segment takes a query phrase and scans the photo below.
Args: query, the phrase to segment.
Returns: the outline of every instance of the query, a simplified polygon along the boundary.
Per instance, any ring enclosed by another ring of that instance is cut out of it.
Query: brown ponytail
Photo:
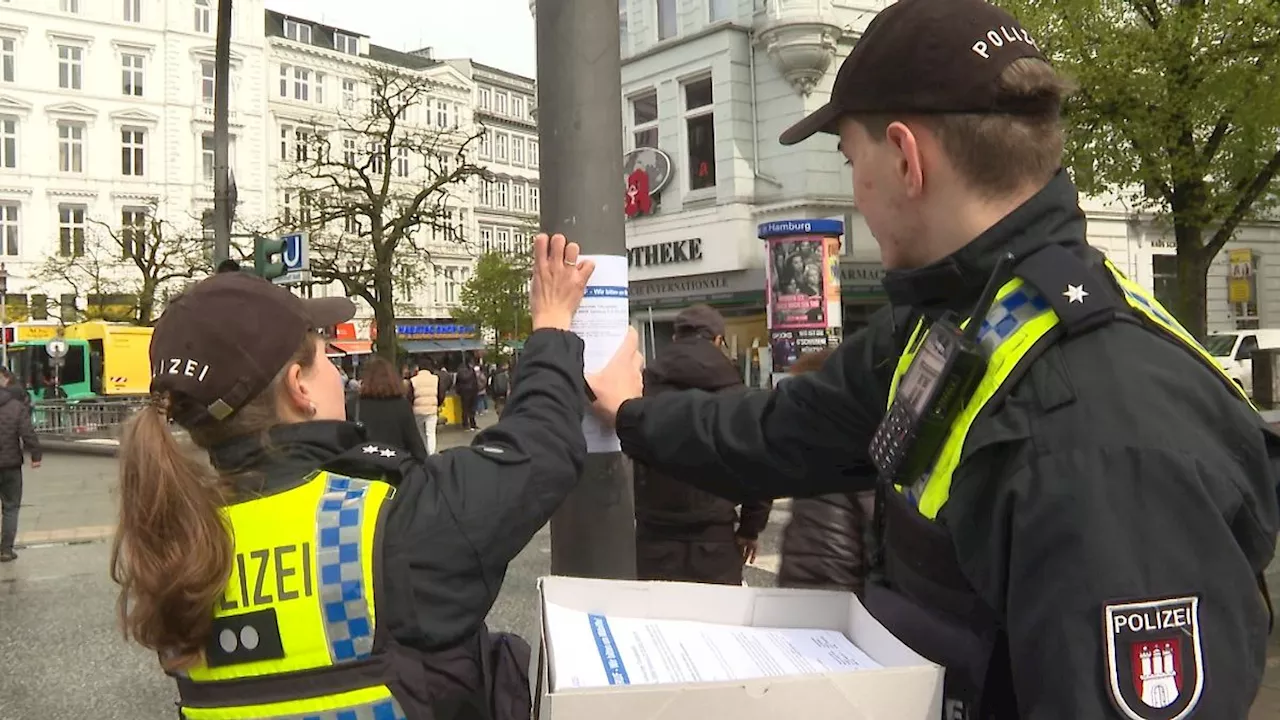
[[[164,395],[129,420],[120,444],[120,514],[111,554],[110,569],[111,579],[119,585],[118,614],[126,638],[158,652],[166,670],[181,670],[201,661],[211,630],[213,610],[229,578],[233,559],[233,542],[222,509],[229,495],[230,479],[217,474],[207,462],[181,447],[170,432],[167,409],[174,399]],[[225,422],[187,428],[196,446],[207,449],[230,438],[267,431],[280,423],[276,405],[280,385],[279,376],[268,389]],[[314,335],[309,335],[290,365],[311,366],[317,354]]]

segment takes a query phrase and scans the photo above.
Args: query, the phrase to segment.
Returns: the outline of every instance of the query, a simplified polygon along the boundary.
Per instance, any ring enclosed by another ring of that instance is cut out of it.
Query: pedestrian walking
[[[11,562],[17,559],[15,544],[23,492],[23,475],[24,455],[30,455],[32,468],[40,468],[42,460],[42,450],[31,420],[29,396],[10,370],[0,367],[0,562]]]
[[[373,441],[407,451],[415,460],[424,461],[429,453],[415,418],[412,403],[406,393],[405,382],[391,362],[379,356],[374,356],[362,365],[362,380],[359,394],[353,399],[348,400],[346,414],[347,418],[364,426],[366,437]]]
[[[412,411],[425,445],[427,454],[435,454],[437,445],[438,395],[439,378],[428,368],[421,368],[415,365],[411,366],[412,376],[410,380],[413,391]]]
[[[505,363],[499,365],[490,377],[488,383],[489,393],[493,400],[497,414],[500,416],[504,409],[511,389],[511,377],[509,369]]]
[[[613,395],[610,367],[596,381],[597,412],[616,426],[624,452],[653,469],[699,469],[680,476],[696,487],[730,498],[804,496],[871,490],[876,474],[878,552],[864,604],[891,632],[946,670],[944,715],[988,720],[1244,718],[1263,678],[1271,613],[1263,573],[1276,553],[1280,440],[1212,358],[1155,298],[1089,245],[1078,193],[1062,163],[1061,107],[1070,89],[1015,17],[981,0],[901,0],[878,12],[836,75],[829,101],[780,137],[788,146],[820,133],[838,136],[860,210],[880,248],[890,305],[843,343],[820,371],[786,380],[774,391],[734,395],[677,392],[639,399]]]
[[[742,585],[744,562],[754,562],[758,547],[758,535],[767,526],[772,501],[743,500],[740,517],[733,502],[700,490],[680,480],[682,474],[699,472],[695,469],[663,472],[636,462],[634,469],[637,577],[642,580],[662,580]],[[685,388],[717,393],[743,390],[742,379],[732,362],[723,354],[725,323],[720,313],[707,305],[695,305],[680,312],[675,319],[673,339],[644,371],[644,394],[649,397]]]
[[[461,406],[461,424],[464,429],[477,430],[476,416],[479,393],[479,381],[475,361],[468,353],[462,360],[454,379],[454,389],[459,398]]]
[[[481,364],[477,364],[475,368],[477,390],[477,414],[483,414],[487,412],[489,407],[488,386],[488,381],[489,373],[486,367]]]
[[[307,300],[244,272],[213,275],[170,302],[156,325],[150,349],[153,368],[151,405],[129,422],[120,447],[120,518],[112,551],[111,576],[121,587],[119,614],[128,637],[153,651],[177,683],[180,715],[191,718],[480,718],[529,720],[528,645],[514,635],[490,634],[484,626],[509,564],[578,483],[587,454],[580,426],[585,402],[582,341],[568,329],[594,265],[561,236],[538,235],[534,244],[527,392],[515,398],[507,417],[471,445],[434,455],[424,463],[364,437],[358,425],[347,422],[338,373],[325,359],[321,330],[351,319],[356,307],[344,297]],[[179,426],[210,456],[208,464],[193,458],[171,435],[170,422]],[[639,383],[637,341],[632,333],[620,352],[631,354],[635,385]]]

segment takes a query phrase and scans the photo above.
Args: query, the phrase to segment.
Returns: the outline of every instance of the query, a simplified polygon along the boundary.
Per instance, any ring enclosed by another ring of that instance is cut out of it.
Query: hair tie
[[[172,405],[170,393],[165,392],[155,392],[150,394],[150,407],[167,420],[171,420],[171,411]]]

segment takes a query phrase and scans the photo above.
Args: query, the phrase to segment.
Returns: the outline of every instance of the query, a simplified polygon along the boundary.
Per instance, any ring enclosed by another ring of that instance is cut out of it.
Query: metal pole
[[[538,0],[536,8],[539,137],[541,146],[540,184],[542,189],[541,226],[547,232],[561,232],[582,246],[584,253],[626,255],[622,205],[622,107],[620,69],[619,22],[616,5],[595,0]],[[551,520],[551,573],[587,577],[628,579],[635,577],[634,503],[630,462],[622,453],[589,454],[582,481]]]
[[[0,327],[0,342],[0,363],[2,363],[4,368],[8,369],[8,333],[9,325],[7,313],[7,288],[0,289],[0,315],[3,319],[3,323]]]
[[[215,268],[229,257],[230,251],[231,217],[233,210],[231,206],[229,174],[229,120],[230,44],[232,13],[232,0],[218,0],[217,31],[215,53],[214,124],[214,177],[215,187],[213,264]]]

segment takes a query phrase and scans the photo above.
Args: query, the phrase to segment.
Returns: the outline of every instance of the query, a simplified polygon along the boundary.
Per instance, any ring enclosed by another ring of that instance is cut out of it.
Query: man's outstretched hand
[[[639,351],[639,338],[635,328],[630,328],[623,342],[609,363],[597,373],[587,376],[587,380],[595,399],[593,403],[593,410],[600,420],[610,427],[614,427],[619,408],[625,401],[641,397],[643,390],[643,381],[642,372],[644,365],[643,355]]]

